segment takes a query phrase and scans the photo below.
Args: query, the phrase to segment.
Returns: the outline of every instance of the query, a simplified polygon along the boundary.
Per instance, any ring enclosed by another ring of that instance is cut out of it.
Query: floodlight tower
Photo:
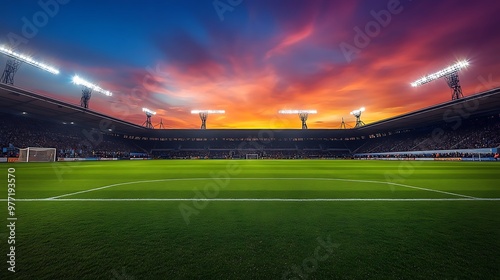
[[[202,122],[201,125],[200,129],[206,129],[206,121],[208,117],[208,113],[206,112],[199,112],[199,116]]]
[[[92,89],[84,86],[82,86],[82,92],[81,103],[81,107],[86,108],[87,110],[89,102],[89,101],[91,97],[92,91]]]
[[[350,113],[356,117],[356,121],[355,128],[358,127],[365,125],[365,124],[361,119],[361,115],[365,110],[365,108],[363,107],[357,110],[354,110]]]
[[[4,71],[1,77],[0,82],[7,84],[14,85],[14,77],[21,64],[23,62],[43,70],[56,75],[59,74],[59,70],[52,67],[43,63],[38,62],[34,60],[29,56],[17,53],[12,50],[7,48],[4,46],[0,46],[0,53],[5,54],[8,58]]]
[[[3,73],[1,78],[1,82],[6,84],[13,85],[14,81],[14,77],[21,63],[21,61],[16,59],[9,58],[6,63],[6,65]]]
[[[192,110],[191,113],[194,114],[198,114],[202,122],[201,125],[201,129],[206,129],[206,122],[209,114],[225,114],[225,111],[223,110]]]
[[[92,92],[94,91],[99,92],[107,96],[112,96],[112,92],[105,90],[100,87],[89,82],[83,79],[76,75],[75,75],[72,80],[74,84],[83,86],[82,87],[82,91],[81,104],[82,107],[87,109],[89,106],[89,101],[91,97]]]
[[[299,113],[299,117],[302,123],[302,129],[306,129],[308,128],[306,122],[308,118],[308,113]]]
[[[158,126],[159,129],[165,129],[162,119],[160,119],[160,123],[159,124],[155,126],[156,128]]]
[[[316,114],[317,112],[317,110],[281,110],[280,109],[279,114],[298,114],[299,117],[302,123],[302,129],[308,129],[307,123],[306,123],[309,114]]]
[[[440,78],[445,78],[448,85],[452,90],[452,100],[463,98],[462,90],[459,82],[458,73],[461,69],[466,68],[470,63],[466,60],[462,60],[446,68],[432,74],[426,76],[410,84],[413,88],[430,82]]]
[[[147,128],[154,129],[154,128],[151,121],[151,117],[154,115],[156,115],[156,112],[151,110],[147,108],[142,108],[142,111],[145,112],[147,118],[145,122],[142,124]]]
[[[342,129],[346,129],[346,124],[343,117],[342,116],[342,121],[340,127]]]

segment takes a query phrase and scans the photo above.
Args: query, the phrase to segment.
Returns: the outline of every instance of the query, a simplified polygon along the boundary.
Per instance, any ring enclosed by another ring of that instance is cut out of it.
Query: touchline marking
[[[66,198],[60,199],[55,199],[42,198],[38,199],[16,199],[16,201],[27,202],[81,202],[88,201],[103,202],[114,201],[118,202],[123,201],[163,201],[168,202],[191,201],[206,201],[229,202],[353,202],[357,201],[359,202],[363,201],[370,202],[382,201],[393,202],[408,202],[431,201],[500,201],[500,198],[220,198],[206,199],[184,198],[100,198],[92,199],[94,198],[70,199]],[[8,199],[0,199],[3,203]]]
[[[334,178],[232,178],[229,180],[309,180],[332,181],[359,182],[364,183],[384,184],[398,186],[426,191],[435,192],[455,196],[471,199],[481,199],[479,198],[465,195],[449,192],[419,187],[396,183],[379,181],[367,180],[344,179]],[[212,180],[215,178],[173,178],[169,179],[163,179],[151,180],[135,181],[119,183],[114,184],[95,188],[71,193],[61,195],[48,198],[45,198],[51,200],[74,195],[95,191],[109,188],[118,186],[134,184],[143,183],[161,182],[174,181],[193,181],[208,180]]]

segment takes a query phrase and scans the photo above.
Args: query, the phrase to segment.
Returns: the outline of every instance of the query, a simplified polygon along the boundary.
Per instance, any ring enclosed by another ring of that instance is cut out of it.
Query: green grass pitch
[[[169,161],[142,161],[5,164],[0,166],[0,176],[4,177],[0,199],[4,223],[0,228],[0,252],[3,256],[0,279],[500,279],[500,163],[468,162],[355,161],[343,160],[173,160]],[[15,273],[8,271],[8,252],[7,174],[10,167],[15,168],[16,188]]]

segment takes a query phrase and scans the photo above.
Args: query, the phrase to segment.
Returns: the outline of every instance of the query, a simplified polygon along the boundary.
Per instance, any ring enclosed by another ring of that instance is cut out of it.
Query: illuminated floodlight
[[[77,75],[75,75],[72,80],[74,84],[83,86],[82,87],[82,88],[81,106],[86,109],[88,108],[90,99],[91,97],[92,91],[96,91],[101,93],[107,96],[112,96],[112,92],[105,90],[100,87],[89,82],[81,78]]]
[[[100,87],[85,80],[76,75],[75,75],[72,80],[74,84],[79,85],[81,85],[94,91],[99,92],[107,96],[112,96],[112,92],[105,90]]]
[[[309,114],[317,114],[317,110],[281,110],[277,112],[280,114],[298,114],[300,119],[302,123],[302,129],[307,129],[308,127],[306,123]]]
[[[351,113],[349,113],[357,117],[361,115],[361,113],[365,111],[365,109],[366,108],[362,107],[359,109],[351,111]]]
[[[411,84],[412,87],[416,87],[430,82],[435,80],[446,76],[457,72],[460,70],[469,66],[469,62],[466,60],[462,60],[457,62],[457,63],[439,71],[432,74],[427,75],[416,81],[412,83]]]
[[[151,110],[147,108],[142,108],[142,111],[146,113],[146,114],[155,115],[156,115],[156,112]]]
[[[213,114],[225,114],[225,110],[191,110],[191,114],[198,114],[202,113]]]
[[[206,122],[209,114],[225,114],[225,110],[191,110],[191,114],[198,114],[202,122],[200,128],[202,129],[206,129]]]
[[[17,53],[10,49],[5,47],[6,46],[0,46],[0,52],[8,56],[26,63],[56,75],[59,74],[59,70],[49,65],[39,62],[35,61],[34,59],[29,56]]]
[[[463,97],[462,89],[459,82],[458,73],[460,70],[469,66],[469,62],[466,60],[462,60],[446,68],[432,74],[425,76],[418,80],[410,84],[413,87],[417,87],[424,84],[428,83],[441,78],[445,78],[448,85],[452,90],[452,100],[458,99]]]
[[[351,114],[354,115],[356,118],[356,122],[355,127],[359,127],[365,125],[365,124],[361,119],[361,115],[365,110],[364,106],[359,109],[351,111],[350,115]]]
[[[317,110],[281,110],[280,109],[279,114],[304,114],[302,113],[309,114],[317,114]]]

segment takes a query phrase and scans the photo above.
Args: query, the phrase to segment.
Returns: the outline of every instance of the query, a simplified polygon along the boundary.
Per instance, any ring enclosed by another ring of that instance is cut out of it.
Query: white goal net
[[[246,159],[257,159],[259,158],[258,154],[246,154]]]
[[[29,147],[24,149],[20,149],[19,153],[19,157],[18,161],[21,162],[54,162],[56,159],[56,149],[54,148]]]

